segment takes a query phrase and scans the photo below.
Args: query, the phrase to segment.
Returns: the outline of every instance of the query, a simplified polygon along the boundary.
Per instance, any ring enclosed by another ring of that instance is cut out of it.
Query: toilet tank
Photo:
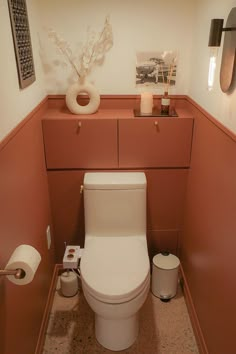
[[[98,172],[96,173],[85,173],[84,180],[84,199],[85,221],[85,231],[86,235],[95,236],[131,236],[146,235],[146,177],[144,173],[140,172]]]

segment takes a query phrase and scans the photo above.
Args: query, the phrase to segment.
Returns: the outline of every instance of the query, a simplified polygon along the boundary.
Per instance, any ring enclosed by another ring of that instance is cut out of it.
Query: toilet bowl
[[[147,248],[146,233],[146,179],[143,173],[128,172],[120,173],[89,173],[85,174],[84,183],[85,225],[85,244],[83,256],[80,265],[82,287],[86,300],[95,314],[95,334],[98,342],[106,348],[116,351],[125,349],[132,345],[137,338],[139,325],[138,313],[146,299],[150,285],[150,268]]]

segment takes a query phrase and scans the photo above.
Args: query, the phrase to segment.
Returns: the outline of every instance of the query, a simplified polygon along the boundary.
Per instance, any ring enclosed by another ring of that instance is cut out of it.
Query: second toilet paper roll
[[[78,291],[78,278],[75,273],[74,273],[71,271],[67,271],[62,273],[60,279],[61,291],[64,297],[70,297],[75,296]]]
[[[5,268],[5,269],[9,269],[13,270],[18,269],[22,269],[25,273],[25,274],[24,278],[20,279],[16,279],[14,275],[8,275],[7,278],[13,283],[17,285],[25,285],[29,283],[33,280],[35,274],[41,261],[41,257],[38,251],[33,247],[29,245],[19,245],[15,250],[9,260]]]

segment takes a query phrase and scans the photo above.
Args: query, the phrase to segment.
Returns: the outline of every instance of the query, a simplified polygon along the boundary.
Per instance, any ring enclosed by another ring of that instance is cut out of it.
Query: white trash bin
[[[180,261],[179,261],[178,257],[167,252],[162,252],[164,253],[160,253],[153,257],[152,276],[152,294],[159,298],[163,301],[168,301],[175,296],[177,292],[178,278],[178,274]]]

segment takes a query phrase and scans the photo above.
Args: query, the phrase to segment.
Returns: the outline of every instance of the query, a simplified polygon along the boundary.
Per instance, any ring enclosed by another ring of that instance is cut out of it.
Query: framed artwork
[[[31,41],[28,19],[27,9],[25,0],[8,0],[9,10],[13,37],[18,74],[19,81],[19,85],[22,89],[28,86],[35,81],[35,73]]]
[[[136,87],[142,87],[142,86],[155,88],[162,87],[166,85],[169,87],[176,85],[177,61],[177,53],[174,51],[151,51],[149,52],[136,52]]]

